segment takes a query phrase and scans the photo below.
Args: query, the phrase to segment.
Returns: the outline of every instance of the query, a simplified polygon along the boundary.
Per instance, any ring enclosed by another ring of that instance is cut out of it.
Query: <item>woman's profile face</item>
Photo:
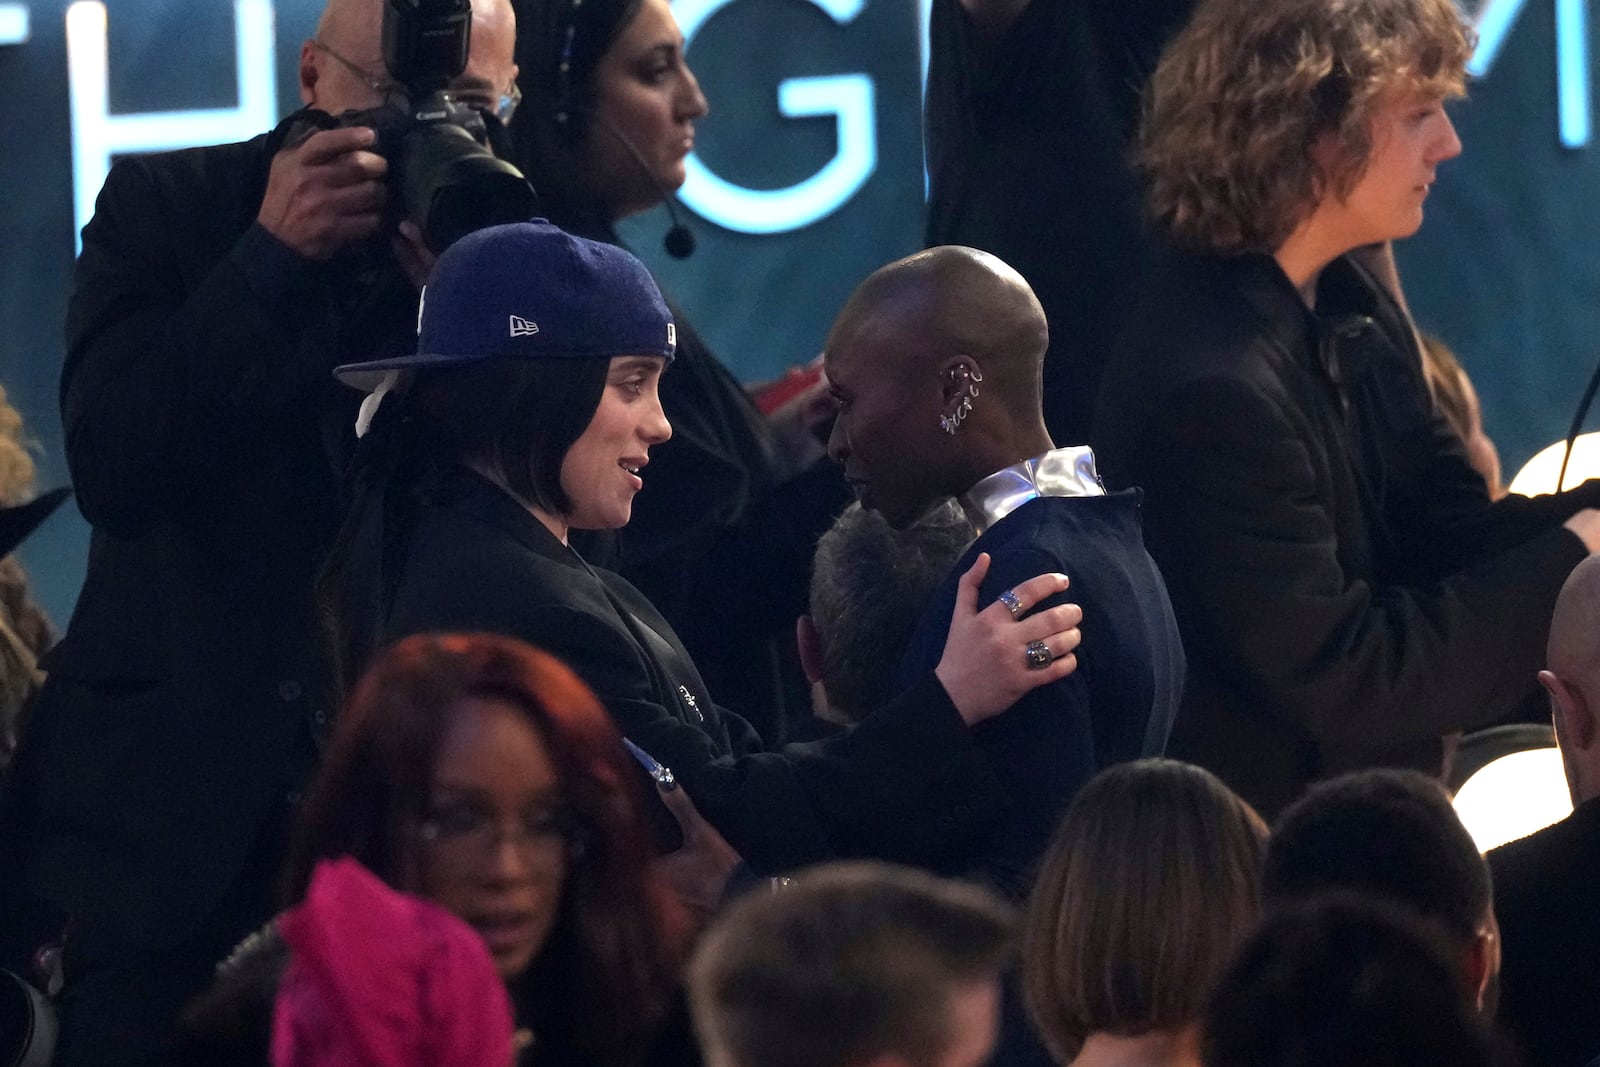
[[[546,744],[525,713],[503,699],[471,697],[457,701],[432,775],[420,851],[421,894],[463,919],[482,936],[503,979],[511,981],[524,973],[541,952],[557,916],[568,872],[570,829],[559,776]]]
[[[662,409],[657,386],[667,361],[660,356],[621,356],[611,359],[601,398],[589,425],[568,450],[561,465],[560,484],[571,502],[571,511],[563,517],[568,526],[579,529],[614,529],[628,523],[635,494],[643,488],[650,447],[668,440],[672,431]]]
[[[683,38],[667,0],[642,0],[641,6],[603,56],[595,72],[595,115],[590,117],[583,146],[585,174],[614,219],[649,209],[663,199],[663,190],[674,191],[685,181],[685,158],[694,145],[694,121],[707,113],[708,106],[683,53]]]

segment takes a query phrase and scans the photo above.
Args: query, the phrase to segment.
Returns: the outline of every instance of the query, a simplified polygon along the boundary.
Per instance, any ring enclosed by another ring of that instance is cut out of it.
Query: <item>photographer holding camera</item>
[[[462,202],[525,217],[534,211],[531,189],[484,146],[515,104],[514,19],[508,0],[331,0],[298,65],[304,109],[252,141],[120,160],[110,173],[84,237],[68,317],[62,397],[67,453],[82,512],[94,528],[88,575],[66,636],[45,663],[49,673],[0,807],[0,965],[60,995],[60,1065],[143,1063],[160,1045],[176,1012],[232,946],[274,911],[273,887],[284,836],[332,707],[313,607],[315,575],[337,524],[340,475],[353,438],[356,396],[333,381],[331,367],[409,348],[417,317],[417,289],[433,256],[454,235],[492,218],[450,213]]]

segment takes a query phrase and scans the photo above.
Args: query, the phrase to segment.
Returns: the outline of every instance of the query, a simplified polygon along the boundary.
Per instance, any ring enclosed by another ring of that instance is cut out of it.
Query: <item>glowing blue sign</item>
[[[114,154],[159,151],[248,139],[275,125],[277,117],[274,59],[274,13],[271,0],[234,0],[238,107],[230,109],[207,109],[112,115],[109,106],[109,78],[106,7],[98,0],[80,0],[69,7],[65,16],[72,137],[76,235],[93,215],[94,201],[106,178]]]
[[[778,85],[778,107],[786,118],[836,115],[838,148],[833,158],[812,176],[787,188],[761,191],[736,185],[715,174],[692,152],[686,160],[686,179],[678,195],[687,206],[709,221],[740,233],[767,234],[796,230],[830,215],[855,195],[877,168],[876,101],[872,78],[862,74],[787,79]],[[705,22],[731,0],[677,0],[674,6],[687,46]],[[863,10],[864,0],[808,0],[841,25],[851,23]]]
[[[1556,43],[1558,121],[1561,142],[1565,147],[1575,149],[1586,145],[1591,137],[1590,73],[1587,18],[1587,0],[1554,0]],[[1527,0],[1485,0],[1474,20],[1479,37],[1478,45],[1467,68],[1476,77],[1487,76]]]
[[[106,7],[100,0],[79,0],[68,7],[66,36],[72,127],[75,221],[78,230],[88,221],[114,153],[155,151],[245,139],[273,126],[277,120],[274,48],[274,14],[272,0],[234,0],[238,107],[115,115],[109,112]],[[685,204],[710,222],[742,233],[771,234],[796,230],[826,217],[848,202],[875,172],[878,161],[875,85],[870,76],[860,73],[786,79],[777,86],[779,113],[790,118],[835,116],[837,136],[836,155],[810,177],[786,188],[767,190],[742,187],[714,173],[692,152],[686,162],[687,178],[679,195]],[[1586,146],[1591,136],[1587,0],[1554,0],[1560,144],[1573,149]],[[1477,78],[1488,75],[1527,0],[1484,0],[1474,19],[1480,41],[1468,68]],[[688,43],[714,14],[735,0],[679,0],[673,5]],[[26,3],[0,2],[0,45],[26,42],[29,34],[29,7]],[[840,25],[848,25],[861,14],[866,0],[808,0]],[[926,17],[927,0],[921,0],[919,13]],[[922,64],[927,61],[924,31]]]
[[[26,44],[30,36],[30,10],[26,4],[18,3],[0,3],[0,45]]]

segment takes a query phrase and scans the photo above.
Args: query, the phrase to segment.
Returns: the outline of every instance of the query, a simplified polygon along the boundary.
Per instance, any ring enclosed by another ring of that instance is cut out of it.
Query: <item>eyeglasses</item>
[[[484,94],[469,90],[445,90],[451,99],[496,117],[503,125],[509,123],[523,97],[514,76],[509,85],[492,99]],[[405,97],[406,93],[404,86],[397,82],[378,78],[317,38],[312,38],[311,45],[330,56],[363,84],[388,101],[393,96]]]
[[[330,56],[359,81],[386,100],[393,95],[404,96],[405,91],[403,86],[392,80],[381,80],[337,51],[318,38],[313,37],[310,42],[314,47]]]
[[[577,841],[576,824],[568,809],[560,805],[534,805],[508,818],[472,802],[460,802],[437,806],[420,825],[417,831],[423,840],[455,858],[481,858],[495,854],[509,837],[516,845],[520,855],[530,860],[544,860],[567,856]]]
[[[494,107],[486,110],[495,115],[502,124],[508,124],[521,102],[522,96],[519,86],[514,77],[509,87],[500,94]]]

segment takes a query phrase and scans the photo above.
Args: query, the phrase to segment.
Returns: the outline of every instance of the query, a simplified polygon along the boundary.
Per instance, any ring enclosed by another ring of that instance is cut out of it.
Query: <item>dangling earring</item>
[[[965,389],[951,414],[940,414],[940,427],[946,434],[954,436],[963,421],[972,410],[972,401],[980,395],[978,384],[984,381],[981,371],[961,365],[949,371],[952,383],[964,384]]]

